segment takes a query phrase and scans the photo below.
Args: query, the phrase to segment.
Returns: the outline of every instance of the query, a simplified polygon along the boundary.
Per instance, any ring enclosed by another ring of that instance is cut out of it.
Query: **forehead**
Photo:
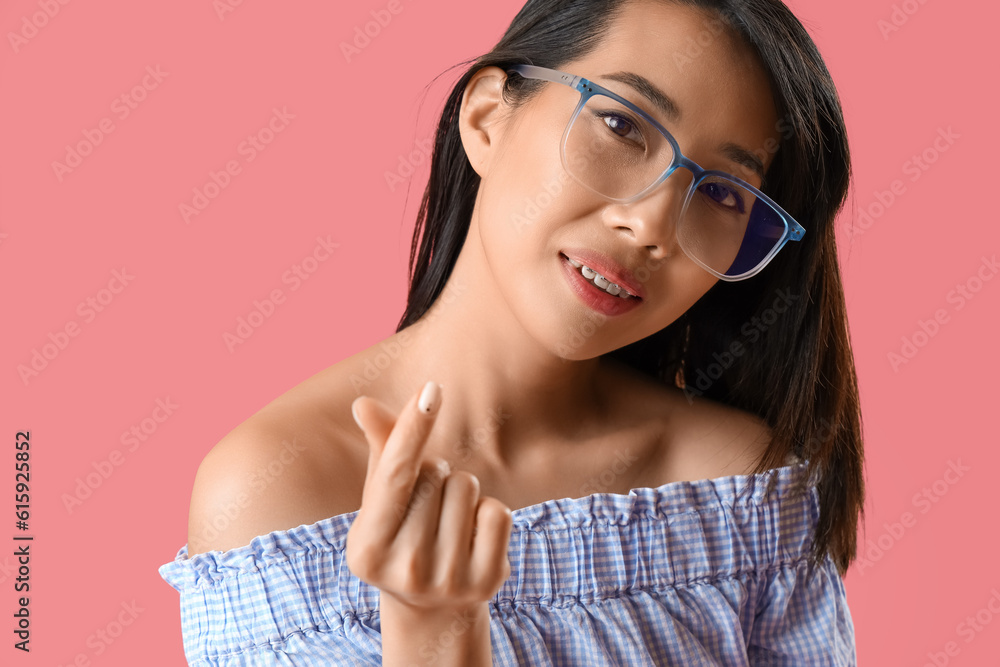
[[[634,0],[624,4],[621,13],[611,25],[598,46],[587,56],[564,66],[566,71],[591,79],[628,99],[656,117],[675,136],[684,152],[694,159],[718,164],[715,148],[724,143],[734,143],[756,153],[767,168],[773,157],[774,140],[779,137],[777,117],[768,76],[755,51],[723,24],[722,19],[709,10],[658,0]],[[680,112],[676,120],[669,120],[631,86],[601,76],[622,71],[639,74],[669,96]]]

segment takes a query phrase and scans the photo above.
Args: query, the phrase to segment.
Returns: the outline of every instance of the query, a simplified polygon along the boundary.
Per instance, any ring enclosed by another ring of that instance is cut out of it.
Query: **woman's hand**
[[[351,406],[371,448],[360,510],[347,535],[346,558],[349,569],[360,579],[380,589],[383,626],[383,649],[386,653],[386,615],[405,623],[408,634],[415,630],[411,624],[425,622],[425,629],[455,627],[456,618],[475,619],[464,626],[477,629],[466,637],[479,646],[469,654],[481,655],[484,635],[487,659],[489,655],[489,617],[486,605],[510,574],[507,550],[512,522],[509,508],[494,497],[480,497],[478,478],[465,471],[451,472],[446,460],[422,454],[441,402],[441,388],[430,381],[418,397],[414,395],[397,418],[374,398],[361,396]]]

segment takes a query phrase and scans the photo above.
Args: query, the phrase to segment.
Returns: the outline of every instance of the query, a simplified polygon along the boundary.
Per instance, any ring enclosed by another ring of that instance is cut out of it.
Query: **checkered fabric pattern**
[[[508,666],[811,666],[856,667],[854,629],[842,580],[829,557],[818,568],[808,568],[807,558],[819,512],[817,491],[805,479],[807,460],[762,473],[669,483],[659,487],[552,500],[515,510],[508,554],[512,572],[490,604],[493,664]],[[357,511],[254,538],[248,546],[187,556],[187,544],[158,573],[179,592],[184,648],[189,664],[199,667],[381,665],[379,591],[351,574],[344,555],[345,537]],[[438,644],[429,643],[413,659],[413,665],[433,665],[449,639],[443,636]]]

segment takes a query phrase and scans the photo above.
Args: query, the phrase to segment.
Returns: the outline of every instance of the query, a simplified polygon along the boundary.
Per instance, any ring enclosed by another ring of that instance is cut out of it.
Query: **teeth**
[[[583,276],[601,289],[614,296],[618,296],[621,298],[636,298],[617,284],[613,283],[597,272],[582,263],[571,258],[567,257],[567,260],[576,268],[580,269]]]

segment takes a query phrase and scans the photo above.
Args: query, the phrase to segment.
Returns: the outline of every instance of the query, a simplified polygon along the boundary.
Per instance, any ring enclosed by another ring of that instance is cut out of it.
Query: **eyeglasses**
[[[746,279],[761,271],[787,242],[800,240],[806,230],[776,203],[751,184],[726,172],[705,169],[682,154],[674,137],[657,121],[639,107],[613,92],[584,78],[555,70],[526,64],[510,66],[507,71],[529,79],[537,79],[563,84],[580,92],[581,97],[567,125],[561,141],[561,157],[564,168],[579,183],[605,198],[620,203],[631,203],[647,195],[680,166],[693,174],[675,229],[679,245],[692,260],[722,280],[735,281]]]

